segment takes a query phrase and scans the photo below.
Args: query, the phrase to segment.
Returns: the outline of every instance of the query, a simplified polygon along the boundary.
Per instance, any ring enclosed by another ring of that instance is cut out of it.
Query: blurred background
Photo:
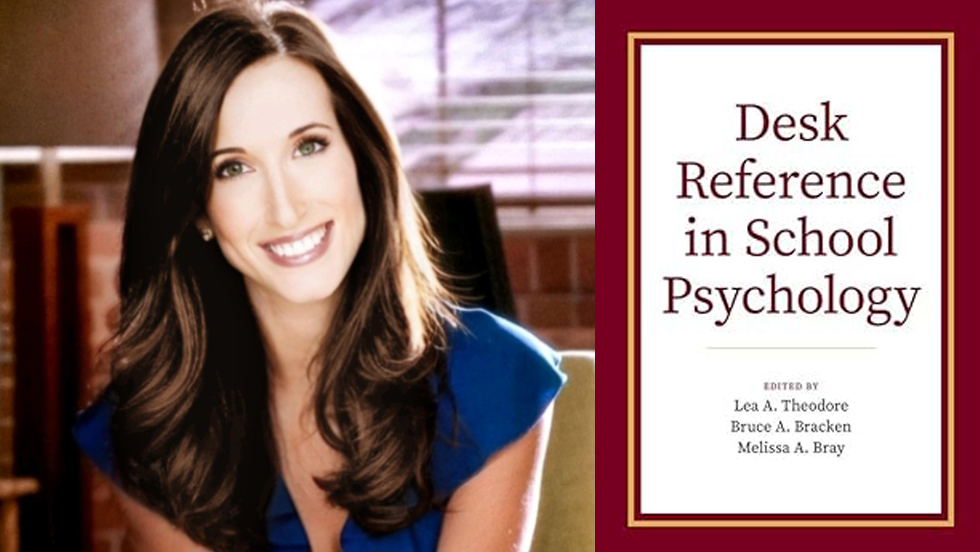
[[[12,550],[19,535],[21,549],[119,551],[123,529],[106,482],[79,461],[68,432],[75,414],[107,380],[96,353],[116,324],[118,271],[124,198],[137,130],[149,93],[164,61],[198,14],[202,0],[0,0],[0,361],[0,552]],[[463,213],[451,191],[489,184],[493,197],[480,195],[471,212],[491,217],[486,253],[490,266],[460,264],[487,277],[486,292],[473,290],[472,296],[495,295],[500,310],[533,330],[558,349],[594,349],[595,139],[595,0],[309,0],[302,4],[331,26],[340,55],[368,89],[398,135],[409,180],[422,191],[437,220],[446,211]],[[462,222],[451,218],[436,222],[449,229]]]

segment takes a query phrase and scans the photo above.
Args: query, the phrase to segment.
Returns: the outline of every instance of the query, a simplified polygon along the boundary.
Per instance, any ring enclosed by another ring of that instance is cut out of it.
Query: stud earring
[[[212,229],[208,228],[201,228],[200,231],[203,241],[207,242],[212,240],[214,236]]]

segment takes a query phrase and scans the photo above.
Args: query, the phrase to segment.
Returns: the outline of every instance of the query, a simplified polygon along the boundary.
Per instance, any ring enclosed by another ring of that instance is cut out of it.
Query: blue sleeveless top
[[[447,497],[480,470],[490,456],[526,433],[536,422],[555,397],[566,378],[558,369],[559,355],[522,328],[484,310],[462,308],[457,311],[463,327],[449,329],[447,383],[437,397],[436,437],[432,453],[432,479],[436,497]],[[405,529],[383,535],[371,535],[350,518],[343,525],[340,540],[343,552],[435,552],[443,520],[443,512],[434,508]],[[112,405],[103,397],[78,415],[73,431],[80,448],[99,469],[115,481],[110,429]],[[309,552],[311,547],[295,506],[280,475],[266,512],[267,533],[273,552]]]

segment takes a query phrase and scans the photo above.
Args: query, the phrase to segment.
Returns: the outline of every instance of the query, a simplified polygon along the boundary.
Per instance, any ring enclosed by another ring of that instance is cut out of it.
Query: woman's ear
[[[209,221],[206,216],[201,216],[203,217],[198,218],[195,224],[203,240],[206,242],[210,241],[214,236],[213,230]]]

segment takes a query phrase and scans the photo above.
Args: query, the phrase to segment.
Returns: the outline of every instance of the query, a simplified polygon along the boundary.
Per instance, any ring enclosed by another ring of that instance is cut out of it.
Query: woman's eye
[[[300,143],[296,150],[297,156],[305,157],[318,152],[324,149],[326,145],[325,141],[321,139],[308,139]]]
[[[246,165],[239,161],[230,161],[219,166],[216,172],[216,176],[219,178],[233,178],[239,176],[248,172]]]

